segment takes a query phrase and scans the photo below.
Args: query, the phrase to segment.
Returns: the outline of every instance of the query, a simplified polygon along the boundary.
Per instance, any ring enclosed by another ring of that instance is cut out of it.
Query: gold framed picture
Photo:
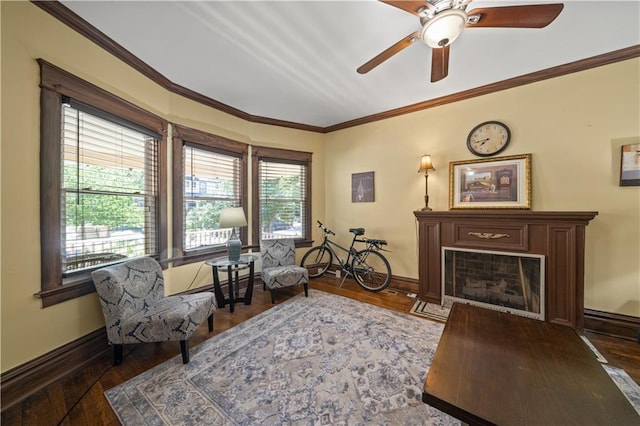
[[[450,182],[449,188],[450,196],[449,205],[450,209],[531,209],[531,153],[487,159],[450,162],[449,166]]]

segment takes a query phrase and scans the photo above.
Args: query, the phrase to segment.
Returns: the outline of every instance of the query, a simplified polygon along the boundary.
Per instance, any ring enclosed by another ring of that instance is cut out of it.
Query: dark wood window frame
[[[143,109],[57,67],[42,59],[38,59],[41,76],[41,138],[40,161],[40,212],[41,234],[41,291],[35,295],[41,298],[43,307],[50,306],[96,291],[90,276],[90,271],[83,271],[63,278],[61,252],[61,200],[60,196],[61,184],[61,119],[62,97],[66,96],[143,127],[163,136],[163,140],[159,142],[158,157],[158,216],[157,220],[158,234],[158,251],[161,257],[166,255],[167,240],[166,235],[167,224],[166,171],[167,167],[166,148],[166,137],[167,121]]]
[[[223,256],[226,252],[226,247],[219,247],[196,250],[184,251],[184,238],[183,234],[184,222],[184,167],[183,148],[185,144],[195,146],[199,145],[206,149],[223,154],[241,155],[241,203],[246,212],[248,199],[247,160],[249,145],[234,140],[211,134],[195,129],[178,125],[172,123],[172,135],[173,143],[172,148],[173,174],[173,233],[173,246],[172,261],[175,266],[179,265],[203,261],[215,256]],[[240,227],[240,237],[243,242],[248,242],[248,232],[246,227]]]
[[[311,199],[312,181],[311,164],[312,166],[312,153],[285,149],[253,146],[252,149],[252,215],[253,219],[252,228],[253,242],[254,246],[258,246],[261,234],[260,229],[260,205],[259,182],[259,163],[261,160],[304,165],[307,173],[306,178],[305,223],[301,224],[304,230],[304,237],[295,241],[297,247],[307,247],[311,246],[313,242],[311,239],[312,205]]]

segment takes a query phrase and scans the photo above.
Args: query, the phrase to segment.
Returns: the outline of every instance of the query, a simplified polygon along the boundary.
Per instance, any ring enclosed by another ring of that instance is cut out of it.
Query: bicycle
[[[391,280],[391,268],[389,262],[379,251],[388,251],[381,248],[388,243],[384,240],[368,238],[364,237],[357,239],[365,233],[365,228],[352,228],[348,230],[354,234],[351,245],[348,249],[330,240],[329,235],[337,235],[317,220],[318,226],[323,232],[323,239],[321,244],[308,250],[302,258],[301,265],[308,270],[310,279],[323,275],[332,265],[335,257],[345,274],[341,284],[350,275],[354,276],[357,283],[366,290],[377,292],[386,288]],[[355,243],[365,243],[366,247],[359,251],[354,248]],[[343,260],[335,249],[339,249],[348,254]]]

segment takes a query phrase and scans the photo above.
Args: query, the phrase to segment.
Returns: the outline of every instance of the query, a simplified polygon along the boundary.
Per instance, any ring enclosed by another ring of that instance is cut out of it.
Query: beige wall
[[[507,122],[514,131],[513,142],[505,154],[533,153],[533,207],[537,210],[596,210],[601,212],[587,230],[586,307],[640,317],[639,237],[640,233],[640,193],[637,188],[617,187],[620,139],[640,136],[638,88],[639,60],[634,60],[325,135],[249,123],[169,93],[28,2],[1,2],[2,107],[0,120],[12,126],[2,126],[1,185],[1,359],[0,371],[4,372],[104,326],[96,295],[89,295],[44,309],[34,294],[40,290],[39,180],[39,73],[35,59],[40,57],[66,70],[171,121],[252,144],[296,149],[313,152],[313,220],[321,219],[342,238],[348,238],[348,226],[365,226],[368,236],[386,238],[390,243],[390,259],[395,275],[417,278],[416,228],[412,211],[423,206],[424,178],[416,172],[421,153],[432,153],[437,170],[429,179],[430,205],[435,209],[448,209],[448,162],[472,158],[464,146],[467,133],[478,122],[495,118]],[[211,283],[209,270],[196,264],[166,270],[168,292],[182,291],[195,277],[195,286]],[[350,203],[350,173],[374,171],[376,182],[375,203]]]
[[[175,123],[189,126],[247,143],[313,152],[312,173],[315,179],[312,196],[314,212],[324,211],[324,187],[322,135],[314,133],[249,123],[170,93],[144,77],[28,2],[1,2],[2,121],[12,126],[2,126],[1,201],[2,238],[1,243],[1,371],[4,372],[104,326],[104,322],[97,297],[93,294],[42,309],[40,300],[33,295],[40,290],[39,178],[39,69],[35,58],[41,58]],[[174,293],[183,290],[195,279],[193,287],[211,283],[211,269],[195,264],[166,270],[167,292]]]
[[[466,136],[476,124],[489,120],[501,120],[508,124],[513,131],[512,142],[503,155],[532,153],[532,193],[534,210],[595,211],[600,212],[587,228],[585,302],[587,308],[640,317],[640,188],[618,186],[621,144],[640,141],[640,59],[635,59],[492,94],[330,134],[325,138],[326,172],[326,222],[346,239],[349,226],[367,227],[367,235],[387,238],[392,252],[388,255],[395,275],[417,278],[416,226],[412,211],[423,207],[424,176],[416,173],[422,153],[431,153],[436,171],[429,176],[430,206],[435,210],[448,210],[448,162],[477,158],[466,149]],[[375,171],[375,203],[351,203],[350,186],[351,173]]]

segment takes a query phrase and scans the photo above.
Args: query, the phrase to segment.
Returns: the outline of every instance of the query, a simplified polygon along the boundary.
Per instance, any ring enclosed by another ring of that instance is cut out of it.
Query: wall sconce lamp
[[[428,192],[428,171],[436,171],[432,163],[431,156],[425,153],[421,158],[420,168],[419,168],[418,172],[424,172],[425,180],[425,206],[420,210],[425,211],[429,211],[433,210],[428,206],[429,197]]]
[[[242,242],[236,234],[236,227],[247,226],[247,221],[242,207],[234,207],[232,208],[226,208],[221,211],[220,216],[220,228],[232,228],[232,233],[226,244],[228,257],[230,261],[239,261],[242,246]]]

